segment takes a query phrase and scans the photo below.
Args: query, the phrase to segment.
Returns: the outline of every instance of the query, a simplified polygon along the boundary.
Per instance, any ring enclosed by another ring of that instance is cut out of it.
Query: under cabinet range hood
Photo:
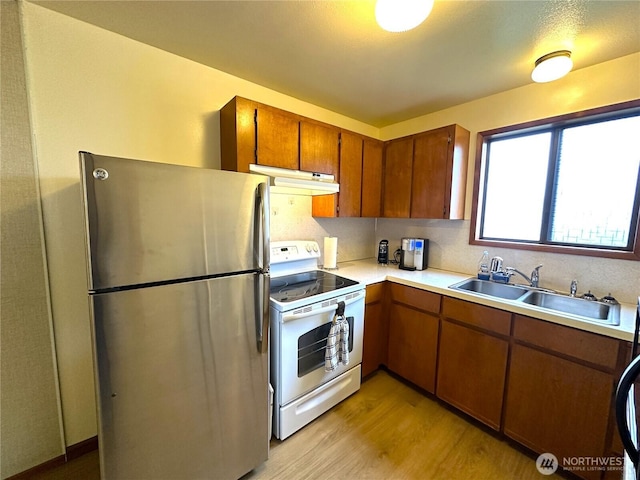
[[[249,172],[268,176],[270,179],[271,193],[280,193],[294,195],[325,195],[339,193],[339,184],[335,182],[334,175],[287,169],[253,164],[249,164]]]

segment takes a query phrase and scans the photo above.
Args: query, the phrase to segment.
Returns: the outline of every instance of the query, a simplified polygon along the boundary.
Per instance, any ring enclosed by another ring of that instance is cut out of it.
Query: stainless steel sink
[[[616,305],[597,301],[593,301],[575,297],[538,291],[532,291],[520,299],[522,302],[528,304],[551,310],[580,316],[612,325],[619,325],[620,321],[620,304]]]
[[[529,292],[529,290],[520,286],[499,283],[473,278],[468,279],[450,286],[450,288],[475,293],[511,300],[515,300],[521,297],[525,294]]]
[[[470,278],[452,285],[448,288],[507,300],[511,300],[559,313],[564,313],[579,316],[587,320],[610,325],[620,325],[620,305],[597,301],[593,301],[561,294],[532,287],[528,287],[521,285],[506,284],[474,278]]]

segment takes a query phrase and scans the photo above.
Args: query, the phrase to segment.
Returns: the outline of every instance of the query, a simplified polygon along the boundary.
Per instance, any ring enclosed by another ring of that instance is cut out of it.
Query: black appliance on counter
[[[640,328],[640,297],[638,297],[634,335],[631,357],[631,361],[623,373],[617,387],[615,403],[616,423],[625,451],[634,470],[632,476],[625,476],[625,478],[635,478],[640,480],[640,456],[638,430],[638,417],[640,396],[635,388],[640,376],[640,356],[638,356],[638,340]],[[625,463],[625,470],[632,467]]]
[[[389,263],[388,252],[388,246],[389,242],[385,239],[380,241],[379,246],[378,252],[377,261],[380,264],[387,264]]]

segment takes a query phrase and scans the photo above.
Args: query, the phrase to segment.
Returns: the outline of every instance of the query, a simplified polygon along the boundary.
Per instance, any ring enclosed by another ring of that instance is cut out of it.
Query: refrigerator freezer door
[[[95,291],[109,288],[246,271],[268,269],[268,259],[263,258],[268,239],[269,209],[265,176],[101,156],[83,152],[80,155],[88,242],[89,290]]]
[[[94,349],[98,383],[98,404],[102,479],[236,479],[267,460],[270,434],[268,427],[268,355],[259,351],[258,326],[261,313],[256,307],[255,295],[261,295],[263,275],[254,273],[219,278],[92,295]]]

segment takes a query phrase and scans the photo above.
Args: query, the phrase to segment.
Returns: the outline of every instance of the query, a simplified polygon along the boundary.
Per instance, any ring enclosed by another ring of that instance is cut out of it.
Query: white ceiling
[[[572,50],[575,70],[640,51],[640,0],[622,1],[566,0],[512,1],[465,1],[437,0],[429,18],[415,30],[402,33],[389,33],[381,30],[374,21],[374,0],[309,1],[220,1],[162,0],[86,1],[30,0],[35,3],[87,22],[372,125],[380,127],[531,83],[530,75],[535,59],[547,53],[561,49]]]

